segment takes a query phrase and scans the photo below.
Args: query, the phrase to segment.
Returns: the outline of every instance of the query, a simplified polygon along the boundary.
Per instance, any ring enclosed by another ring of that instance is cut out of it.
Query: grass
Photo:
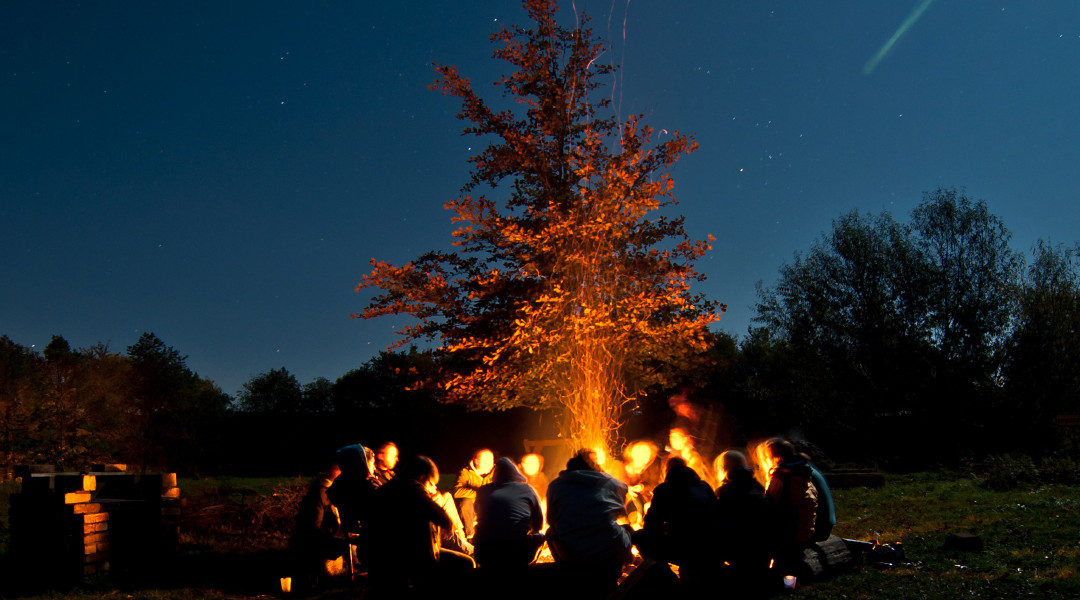
[[[887,569],[870,567],[802,588],[790,597],[833,599],[1013,598],[1080,599],[1080,486],[1049,485],[1001,492],[987,490],[971,479],[938,474],[892,475],[886,488],[841,490],[835,491],[839,522],[835,533],[841,537],[902,543],[909,563]],[[984,539],[985,551],[978,553],[943,550],[947,533],[972,531]]]
[[[1080,597],[1080,486],[1048,485],[1008,491],[990,491],[971,479],[950,474],[926,473],[910,475],[891,475],[884,489],[835,490],[839,521],[835,533],[843,537],[903,544],[909,562],[884,569],[870,566],[828,580],[806,585],[785,597],[803,599],[1043,598],[1053,600]],[[210,526],[185,532],[176,566],[153,583],[119,583],[104,579],[86,582],[76,589],[50,592],[35,598],[62,600],[100,599],[111,600],[198,600],[220,598],[262,599],[275,594],[287,531],[263,531],[239,519],[219,519]],[[230,503],[265,503],[278,486],[296,484],[293,478],[271,479],[221,478],[181,482],[190,507],[203,509],[227,498]],[[985,540],[985,550],[979,554],[942,550],[947,533],[973,530]],[[341,594],[342,588],[325,590],[323,598]]]

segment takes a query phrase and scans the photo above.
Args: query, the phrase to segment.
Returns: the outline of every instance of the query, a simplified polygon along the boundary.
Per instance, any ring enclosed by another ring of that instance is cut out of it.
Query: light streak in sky
[[[898,40],[907,30],[911,28],[933,2],[935,0],[922,0],[900,25],[896,31],[880,49],[876,54],[867,61],[863,68],[863,73],[868,76],[874,71]]]

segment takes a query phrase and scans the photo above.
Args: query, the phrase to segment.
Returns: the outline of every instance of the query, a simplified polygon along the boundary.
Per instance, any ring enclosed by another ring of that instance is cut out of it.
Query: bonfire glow
[[[772,476],[772,473],[776,466],[776,462],[767,446],[767,442],[761,442],[755,446],[752,455],[758,466],[756,476],[759,481],[767,489]]]

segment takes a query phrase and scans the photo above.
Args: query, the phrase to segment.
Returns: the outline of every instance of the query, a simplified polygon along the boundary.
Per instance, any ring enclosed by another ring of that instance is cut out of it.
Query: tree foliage
[[[433,89],[460,100],[466,133],[491,143],[472,159],[472,175],[459,197],[446,203],[458,225],[453,252],[432,251],[400,267],[376,260],[357,288],[381,289],[361,314],[365,318],[404,313],[416,320],[400,331],[403,343],[415,339],[433,339],[450,358],[438,382],[448,398],[478,408],[565,405],[587,401],[582,395],[599,395],[607,404],[632,396],[705,345],[706,327],[723,309],[690,291],[690,283],[700,278],[691,265],[709,249],[709,241],[690,239],[681,218],[666,217],[662,210],[674,204],[672,177],[665,170],[697,144],[677,131],[656,142],[653,130],[634,116],[621,123],[608,115],[608,100],[593,98],[601,76],[613,68],[600,62],[605,47],[595,41],[583,15],[581,27],[567,28],[557,24],[555,1],[529,0],[524,3],[534,27],[506,29],[494,35],[495,55],[512,69],[498,83],[509,106],[499,110],[475,91],[470,81],[451,66],[439,65]]]
[[[975,201],[954,189],[940,189],[924,195],[923,202],[913,211],[910,224],[897,223],[890,215],[845,215],[835,221],[831,232],[781,270],[776,286],[762,291],[757,320],[781,343],[785,377],[773,374],[770,394],[785,393],[817,434],[843,436],[853,443],[869,443],[885,431],[899,436],[927,435],[938,441],[937,452],[946,446],[969,447],[987,435],[995,405],[1000,403],[1001,361],[1012,318],[1015,294],[1019,281],[1019,257],[1008,247],[1009,231],[982,201]],[[777,357],[774,351],[768,364],[775,366]],[[842,421],[825,416],[843,413]]]

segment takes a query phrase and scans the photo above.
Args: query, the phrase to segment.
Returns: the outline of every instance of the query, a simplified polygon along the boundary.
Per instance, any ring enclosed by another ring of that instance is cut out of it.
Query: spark
[[[911,28],[933,2],[935,0],[922,0],[900,25],[896,31],[871,59],[867,61],[863,68],[863,73],[868,76],[874,71],[899,39],[907,30]]]

